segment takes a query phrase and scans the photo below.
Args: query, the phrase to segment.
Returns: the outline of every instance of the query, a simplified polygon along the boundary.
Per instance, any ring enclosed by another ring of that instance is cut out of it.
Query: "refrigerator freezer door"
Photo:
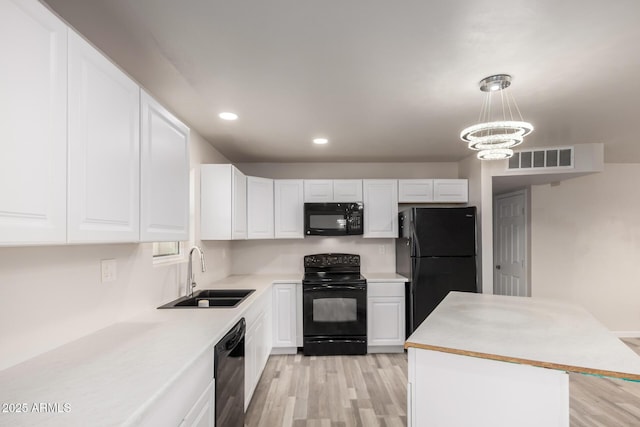
[[[412,258],[412,273],[409,294],[409,324],[411,333],[416,329],[446,296],[451,291],[477,292],[476,275],[476,257],[445,258],[431,257],[422,258]]]
[[[414,250],[412,256],[422,257],[435,256],[476,256],[476,210],[474,206],[465,208],[415,208],[412,213],[413,219],[410,232],[413,237]]]

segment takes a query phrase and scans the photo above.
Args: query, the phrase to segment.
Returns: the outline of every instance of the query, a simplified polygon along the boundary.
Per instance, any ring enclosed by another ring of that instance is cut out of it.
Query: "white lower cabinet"
[[[367,289],[368,297],[367,318],[368,328],[367,335],[369,352],[386,352],[403,351],[403,347],[405,340],[405,283],[390,282],[392,283],[367,283]]]
[[[244,387],[245,395],[244,404],[245,412],[248,407],[256,387],[262,374],[272,347],[271,318],[271,293],[266,291],[259,301],[255,302],[251,309],[245,315],[246,324],[245,343],[245,372]]]
[[[215,427],[215,380],[210,383],[200,397],[187,414],[180,424],[180,427]]]
[[[213,427],[215,423],[215,395],[214,362],[214,346],[212,346],[177,377],[170,387],[156,392],[159,396],[140,419],[136,420],[135,425],[141,427],[174,426],[184,426]]]
[[[298,294],[298,289],[301,285],[293,283],[290,284],[278,283],[273,285],[272,293],[273,297],[273,345],[272,354],[295,354],[297,351],[297,332]]]

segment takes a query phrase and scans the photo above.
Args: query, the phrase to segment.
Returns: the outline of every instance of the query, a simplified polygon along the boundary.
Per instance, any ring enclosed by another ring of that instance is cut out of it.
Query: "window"
[[[175,256],[180,255],[180,242],[157,242],[153,244],[153,255],[154,259],[159,259],[164,257]]]

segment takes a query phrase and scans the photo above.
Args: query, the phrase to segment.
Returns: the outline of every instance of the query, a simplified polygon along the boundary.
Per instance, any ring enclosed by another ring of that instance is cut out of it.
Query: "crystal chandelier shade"
[[[525,137],[533,131],[533,126],[523,120],[515,99],[508,89],[511,84],[511,75],[500,74],[487,77],[480,81],[480,90],[486,93],[481,109],[478,123],[464,129],[460,134],[460,138],[468,144],[468,148],[479,151],[477,157],[482,160],[506,159],[513,155],[512,148],[522,143]]]

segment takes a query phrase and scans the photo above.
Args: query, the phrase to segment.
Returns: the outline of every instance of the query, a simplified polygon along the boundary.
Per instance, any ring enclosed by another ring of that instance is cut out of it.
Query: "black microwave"
[[[305,235],[337,236],[344,235],[363,235],[363,203],[304,203],[304,215]]]

